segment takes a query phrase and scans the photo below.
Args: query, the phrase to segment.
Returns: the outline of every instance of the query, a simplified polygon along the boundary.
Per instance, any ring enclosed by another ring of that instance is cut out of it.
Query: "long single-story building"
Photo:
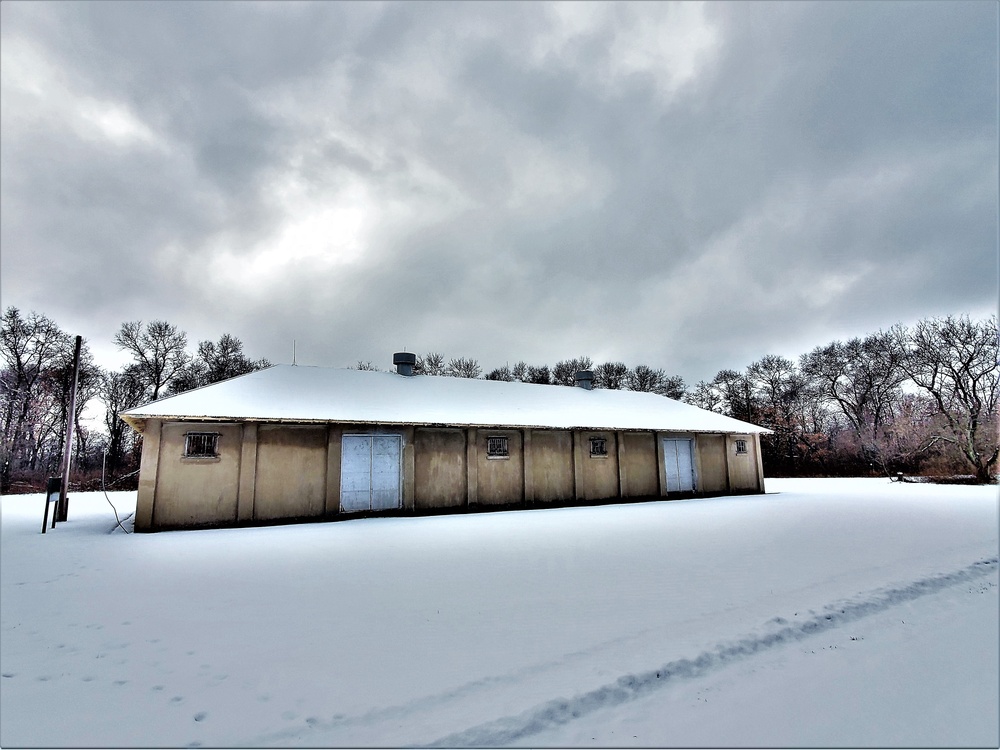
[[[590,388],[591,373],[577,373],[579,388],[412,374],[413,355],[396,355],[397,373],[288,365],[275,366],[134,408],[120,416],[143,436],[135,530],[144,531],[344,518],[362,514],[438,513],[493,508],[522,508],[664,498],[764,492],[759,436],[766,429],[654,394]]]

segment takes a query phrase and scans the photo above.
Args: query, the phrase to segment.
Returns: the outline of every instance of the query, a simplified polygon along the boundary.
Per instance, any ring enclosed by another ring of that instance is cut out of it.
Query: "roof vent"
[[[393,364],[396,366],[398,374],[411,377],[414,373],[413,369],[416,363],[416,355],[412,353],[402,352],[393,354]]]
[[[582,370],[575,373],[575,385],[587,390],[591,390],[593,382],[594,376],[593,372],[589,370]]]

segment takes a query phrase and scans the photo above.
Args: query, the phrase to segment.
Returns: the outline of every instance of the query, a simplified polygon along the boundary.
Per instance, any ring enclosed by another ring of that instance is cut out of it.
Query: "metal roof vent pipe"
[[[414,367],[416,363],[416,355],[412,353],[402,352],[393,354],[393,363],[396,367],[398,374],[405,376],[412,376],[414,373]]]
[[[582,370],[575,373],[575,385],[586,390],[592,390],[594,375],[592,371],[588,370]]]

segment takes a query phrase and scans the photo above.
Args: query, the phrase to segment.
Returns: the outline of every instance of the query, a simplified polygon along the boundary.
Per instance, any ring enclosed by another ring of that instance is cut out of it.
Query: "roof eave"
[[[120,418],[139,433],[144,432],[147,421],[153,419],[164,421],[183,422],[249,423],[262,424],[308,424],[323,425],[330,424],[390,426],[399,427],[423,427],[449,429],[486,429],[578,430],[636,432],[662,432],[704,434],[773,434],[773,430],[755,426],[751,429],[699,429],[675,427],[632,427],[581,425],[563,426],[517,423],[502,424],[498,423],[388,421],[337,419],[254,417],[244,417],[201,415],[177,415],[145,414],[141,415],[119,414]]]

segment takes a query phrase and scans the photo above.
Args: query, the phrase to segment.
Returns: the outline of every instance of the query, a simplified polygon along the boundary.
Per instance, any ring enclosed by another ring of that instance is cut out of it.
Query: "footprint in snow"
[[[200,722],[204,720],[208,716],[207,712],[202,711],[197,713],[193,717],[195,722]]]

